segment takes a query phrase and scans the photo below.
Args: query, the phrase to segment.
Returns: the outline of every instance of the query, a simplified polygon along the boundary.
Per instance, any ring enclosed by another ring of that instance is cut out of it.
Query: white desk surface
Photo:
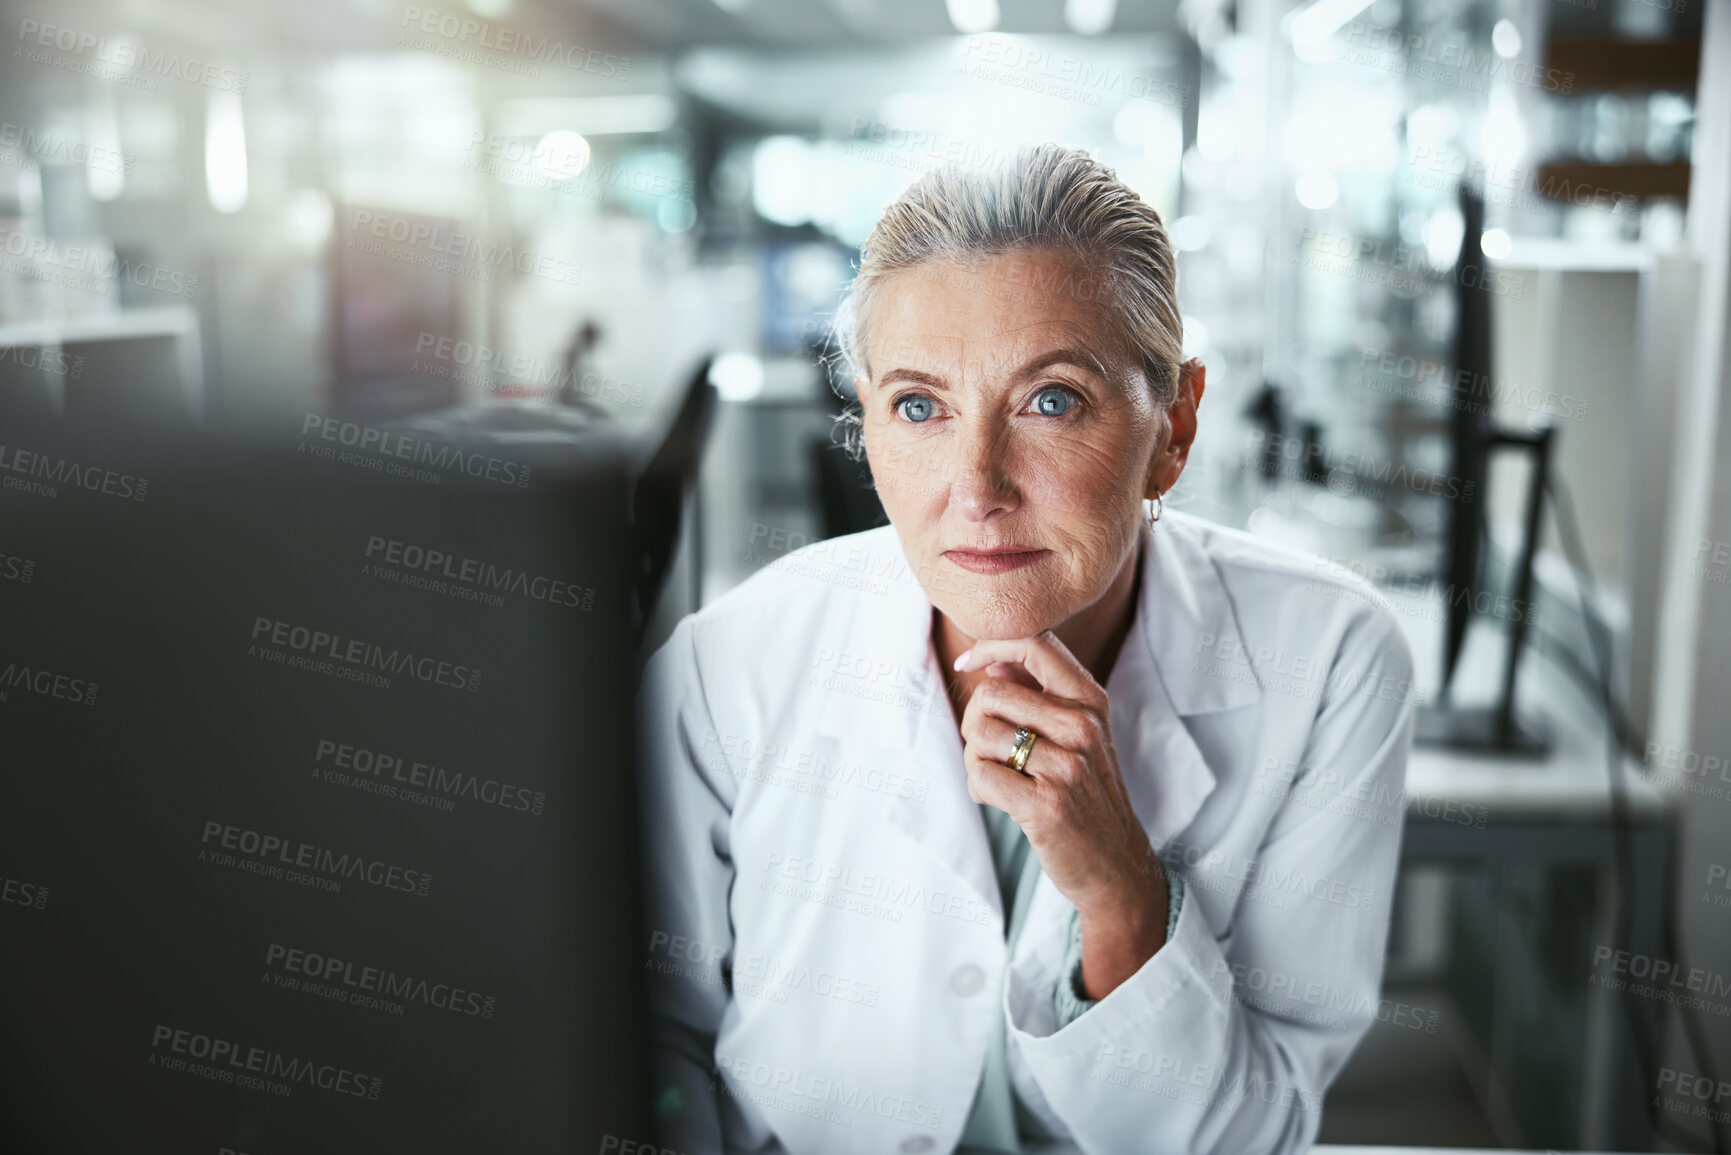
[[[1499,1152],[1527,1155],[1524,1149],[1478,1149],[1365,1146],[1317,1145],[1311,1148],[1312,1155],[1495,1155]],[[1552,1149],[1547,1151],[1533,1151],[1529,1155],[1559,1155]],[[1595,1152],[1580,1155],[1615,1155],[1615,1153]]]
[[[177,305],[115,311],[57,320],[21,321],[0,325],[0,347],[32,345],[59,345],[70,342],[131,339],[143,337],[181,337],[195,334],[197,330],[197,313],[191,306]]]
[[[1408,796],[1472,802],[1495,814],[1526,813],[1558,818],[1598,816],[1611,808],[1603,711],[1545,657],[1531,650],[1523,654],[1518,672],[1516,700],[1521,711],[1539,714],[1548,725],[1554,746],[1543,760],[1505,759],[1415,745],[1409,757],[1406,790]],[[1504,623],[1485,619],[1474,622],[1462,651],[1452,686],[1458,701],[1489,702],[1501,681]],[[1426,702],[1433,698],[1441,661],[1442,631],[1439,607],[1382,591],[1393,602],[1414,656],[1417,682]],[[1649,782],[1640,760],[1625,756],[1622,761],[1626,800],[1632,815],[1648,815],[1666,810],[1672,802]]]
[[[1555,1151],[1543,1151],[1520,1149],[1481,1149],[1373,1146],[1317,1145],[1310,1149],[1311,1155],[1558,1155]],[[1077,1148],[1068,1144],[1056,1144],[1029,1149],[1039,1155],[1077,1155]],[[1592,1152],[1579,1155],[1616,1155],[1616,1153]]]

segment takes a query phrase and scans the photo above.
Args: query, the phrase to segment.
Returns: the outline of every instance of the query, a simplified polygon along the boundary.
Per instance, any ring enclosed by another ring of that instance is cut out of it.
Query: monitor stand
[[[1416,712],[1414,740],[1416,745],[1448,748],[1454,750],[1519,758],[1542,759],[1548,755],[1551,745],[1551,730],[1543,717],[1525,712],[1505,711],[1500,705],[1474,707],[1424,706]]]
[[[1493,706],[1458,707],[1448,704],[1448,681],[1445,677],[1442,700],[1435,706],[1420,707],[1415,723],[1414,744],[1528,759],[1543,759],[1552,745],[1549,725],[1515,707],[1516,674],[1534,604],[1534,565],[1555,428],[1547,425],[1535,430],[1498,429],[1493,435],[1492,447],[1514,447],[1528,452],[1533,457],[1526,503],[1524,533],[1516,577],[1515,603],[1528,609],[1510,618],[1499,699]]]

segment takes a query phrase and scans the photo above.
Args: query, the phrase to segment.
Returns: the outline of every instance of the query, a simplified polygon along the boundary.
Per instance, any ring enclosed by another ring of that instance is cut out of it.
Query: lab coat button
[[[904,1139],[900,1145],[900,1150],[915,1155],[919,1153],[930,1151],[934,1146],[934,1141],[931,1137],[923,1135],[915,1135]]]
[[[953,991],[958,995],[967,997],[978,993],[984,988],[985,972],[976,965],[968,964],[957,969],[951,976],[950,984]],[[924,1150],[923,1146],[917,1150]]]

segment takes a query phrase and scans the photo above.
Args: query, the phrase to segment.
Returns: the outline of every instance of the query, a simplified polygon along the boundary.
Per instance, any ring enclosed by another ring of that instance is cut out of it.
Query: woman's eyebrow
[[[1066,347],[1039,354],[1015,370],[1015,378],[1022,379],[1034,376],[1042,370],[1056,364],[1069,364],[1092,372],[1104,380],[1110,380],[1110,374],[1101,360],[1093,354],[1081,349]],[[945,391],[949,388],[943,378],[933,374],[909,368],[896,368],[886,371],[879,380],[880,386],[902,381],[924,385],[937,391]]]
[[[909,381],[928,386],[939,391],[947,390],[947,386],[941,377],[912,369],[904,368],[895,368],[885,372],[879,382],[880,386],[899,381]]]
[[[1107,369],[1097,356],[1085,351],[1066,347],[1041,354],[1027,362],[1017,371],[1016,376],[1020,378],[1030,377],[1042,370],[1056,364],[1068,364],[1091,371],[1103,379],[1111,379]]]

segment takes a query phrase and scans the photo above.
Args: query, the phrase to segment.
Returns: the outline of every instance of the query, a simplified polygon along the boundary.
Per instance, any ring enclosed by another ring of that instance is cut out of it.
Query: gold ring
[[[1016,732],[1014,749],[1005,762],[1008,767],[1019,772],[1025,773],[1025,767],[1031,752],[1039,736],[1025,727],[1019,727]]]

